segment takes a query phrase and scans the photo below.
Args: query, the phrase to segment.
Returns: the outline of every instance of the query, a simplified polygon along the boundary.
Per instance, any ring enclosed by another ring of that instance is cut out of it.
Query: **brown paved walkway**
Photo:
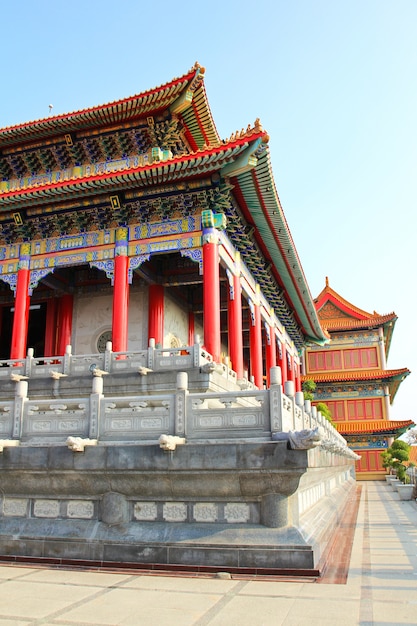
[[[417,506],[415,502],[401,502],[391,487],[381,482],[361,483],[362,490],[347,579],[343,584],[336,584],[334,580],[343,580],[343,568],[330,568],[331,576],[325,576],[321,585],[311,580],[288,580],[241,578],[224,579],[195,576],[133,574],[127,571],[119,572],[80,571],[0,564],[0,626],[32,626],[36,625],[99,626],[172,626],[286,626],[417,625]],[[342,550],[340,558],[346,558],[347,550]]]

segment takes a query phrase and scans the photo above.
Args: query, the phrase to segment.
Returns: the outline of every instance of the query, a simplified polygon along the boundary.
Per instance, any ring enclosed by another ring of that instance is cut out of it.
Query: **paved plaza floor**
[[[397,493],[384,482],[365,482],[360,484],[361,494],[347,576],[324,576],[321,580],[234,576],[221,578],[213,576],[99,571],[52,568],[0,563],[0,626],[68,625],[73,626],[172,626],[305,626],[371,626],[401,625],[416,626],[417,620],[417,503],[400,501]]]

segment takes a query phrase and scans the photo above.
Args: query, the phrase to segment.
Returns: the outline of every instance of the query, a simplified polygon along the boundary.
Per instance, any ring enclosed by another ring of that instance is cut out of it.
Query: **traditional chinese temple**
[[[390,441],[412,425],[413,421],[390,420],[390,408],[401,383],[410,372],[407,368],[387,369],[387,360],[397,316],[394,312],[384,315],[365,312],[352,304],[331,288],[326,277],[326,285],[315,301],[316,308],[323,327],[331,339],[327,345],[307,347],[305,364],[306,372],[305,379],[313,379],[317,384],[314,403],[325,402],[331,412],[333,422],[350,446],[360,457],[357,463],[357,479],[383,479],[386,473],[382,465],[381,452],[390,445]]]
[[[225,139],[219,138],[206,95],[203,68],[197,63],[188,73],[154,89],[111,103],[0,129],[0,466],[2,474],[0,554],[28,557],[215,567],[316,570],[354,484],[354,456],[339,433],[304,399],[301,390],[300,358],[306,343],[323,345],[326,341],[277,193],[271,167],[268,138],[259,121]]]

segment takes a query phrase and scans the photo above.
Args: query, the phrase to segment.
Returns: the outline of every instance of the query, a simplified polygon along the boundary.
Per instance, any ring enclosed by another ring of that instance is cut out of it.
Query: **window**
[[[347,400],[348,420],[380,419],[383,417],[382,412],[382,398],[371,398],[367,399]]]
[[[337,421],[341,421],[346,419],[345,415],[344,400],[334,401],[327,401],[326,399],[326,404],[331,412],[332,420]]]
[[[344,369],[374,368],[378,366],[377,350],[375,346],[370,348],[364,348],[344,350],[343,353],[344,365]]]
[[[382,463],[381,451],[377,450],[364,450],[360,449],[358,452],[362,458],[358,462],[357,468],[357,472],[378,471],[384,471]]]
[[[317,371],[334,370],[341,370],[341,350],[330,350],[326,351],[308,352],[308,364],[309,372]]]

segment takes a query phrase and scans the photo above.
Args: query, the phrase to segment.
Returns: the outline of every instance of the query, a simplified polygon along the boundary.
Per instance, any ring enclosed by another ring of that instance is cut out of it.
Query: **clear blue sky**
[[[259,118],[269,135],[276,186],[313,296],[320,292],[328,275],[331,286],[358,307],[383,314],[395,311],[398,317],[388,362],[390,368],[408,367],[413,372],[400,387],[392,409],[392,419],[416,419],[417,329],[416,271],[417,267],[416,214],[417,200],[417,0],[220,0],[146,3],[140,0],[108,1],[18,0],[1,4],[1,67],[0,128],[48,116],[50,103],[56,115],[122,98],[158,85],[187,72],[197,59],[206,69],[206,88],[218,131],[224,139]]]

